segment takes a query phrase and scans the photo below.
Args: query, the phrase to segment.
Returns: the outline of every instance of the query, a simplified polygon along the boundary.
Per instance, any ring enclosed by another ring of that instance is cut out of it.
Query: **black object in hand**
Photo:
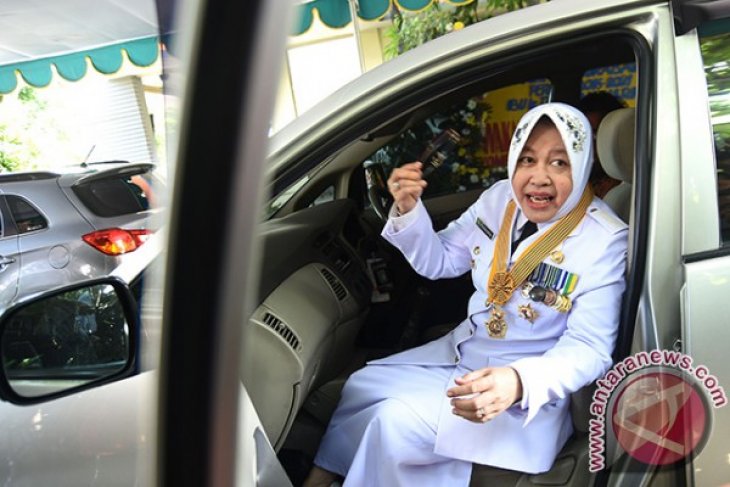
[[[446,129],[440,133],[430,141],[419,159],[424,165],[423,172],[423,178],[427,177],[442,165],[454,151],[461,138],[460,134],[455,129]]]

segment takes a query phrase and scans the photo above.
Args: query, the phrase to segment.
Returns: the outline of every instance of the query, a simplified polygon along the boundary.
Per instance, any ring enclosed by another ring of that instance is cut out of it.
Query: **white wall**
[[[272,124],[272,132],[277,131],[318,102],[345,84],[361,75],[360,55],[352,25],[341,29],[326,28],[316,19],[311,29],[302,35],[290,38]],[[361,47],[365,69],[369,70],[383,62],[380,29],[387,23],[377,22],[360,22],[360,30]]]
[[[326,41],[292,48],[288,49],[288,60],[290,69],[297,112],[300,114],[337,89],[361,74],[358,51],[354,36],[331,39]]]

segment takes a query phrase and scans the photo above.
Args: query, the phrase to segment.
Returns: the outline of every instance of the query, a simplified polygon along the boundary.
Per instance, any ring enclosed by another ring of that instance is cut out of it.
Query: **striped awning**
[[[299,5],[295,23],[291,35],[298,35],[307,31],[312,25],[316,11],[322,23],[331,28],[341,28],[346,26],[352,21],[350,0],[308,0]],[[394,6],[401,10],[416,12],[425,9],[433,3],[441,1],[458,6],[471,3],[475,0],[356,0],[357,16],[363,20],[372,21],[381,19],[387,15]]]
[[[106,74],[116,73],[123,65],[125,57],[132,63],[139,66],[147,66],[155,62],[159,55],[158,3],[164,5],[175,0],[1,0],[0,6],[0,95],[11,92],[24,82],[35,87],[45,87],[52,81],[54,74],[71,81],[79,80],[91,70]]]
[[[18,81],[17,76],[21,76],[27,84],[37,87],[47,86],[52,80],[54,70],[59,75],[68,81],[76,81],[82,78],[90,67],[101,73],[110,74],[117,72],[121,68],[125,56],[134,64],[142,67],[151,65],[157,60],[159,53],[159,43],[157,35],[99,47],[78,52],[58,55],[0,66],[0,94],[10,93],[17,87]]]

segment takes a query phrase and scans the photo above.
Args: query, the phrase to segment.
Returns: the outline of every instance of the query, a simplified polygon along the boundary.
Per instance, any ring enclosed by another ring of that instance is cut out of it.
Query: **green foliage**
[[[536,2],[532,0],[488,0],[480,7],[480,1],[476,0],[466,5],[460,6],[443,5],[436,1],[423,10],[415,14],[403,14],[394,5],[393,24],[385,33],[387,43],[384,49],[385,59],[391,59],[428,41],[500,13],[520,9]]]
[[[730,35],[726,34],[715,36],[703,39],[701,43],[701,48],[706,74],[709,93],[717,95],[730,93]],[[711,108],[714,116],[725,115],[730,114],[730,105],[723,96],[710,100]]]
[[[442,6],[438,3],[434,3],[415,15],[405,15],[396,9],[392,25],[385,33],[388,42],[384,50],[385,59],[391,59],[428,41],[441,36],[458,28],[477,22],[479,19],[477,15],[477,1],[465,6],[451,8]]]
[[[27,102],[37,100],[37,97],[34,89],[26,86],[20,89],[18,93],[18,98],[22,101]]]
[[[21,140],[15,135],[8,133],[7,127],[4,125],[0,125],[0,172],[9,172],[17,170],[20,168],[21,162],[17,155],[17,154],[22,146]]]
[[[25,108],[25,118],[17,120],[17,126],[9,127],[5,124],[0,124],[0,172],[10,172],[32,167],[32,161],[39,155],[39,150],[35,143],[27,136],[28,130],[37,120],[41,112],[46,109],[48,103],[39,99],[34,88],[27,86],[18,90],[16,97]]]
[[[487,5],[495,10],[503,9],[509,11],[511,11],[523,8],[531,4],[528,0],[488,0]]]
[[[717,168],[718,199],[721,231],[725,241],[730,230],[730,124],[727,120],[730,115],[730,104],[727,100],[730,89],[730,34],[724,33],[701,38],[701,48],[708,88],[709,99],[712,116]]]

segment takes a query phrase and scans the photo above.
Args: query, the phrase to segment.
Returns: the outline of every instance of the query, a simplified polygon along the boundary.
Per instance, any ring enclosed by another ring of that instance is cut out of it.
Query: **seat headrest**
[[[608,113],[602,121],[597,131],[597,151],[600,162],[606,173],[611,177],[631,184],[633,177],[634,155],[635,125],[635,108],[621,108]]]

